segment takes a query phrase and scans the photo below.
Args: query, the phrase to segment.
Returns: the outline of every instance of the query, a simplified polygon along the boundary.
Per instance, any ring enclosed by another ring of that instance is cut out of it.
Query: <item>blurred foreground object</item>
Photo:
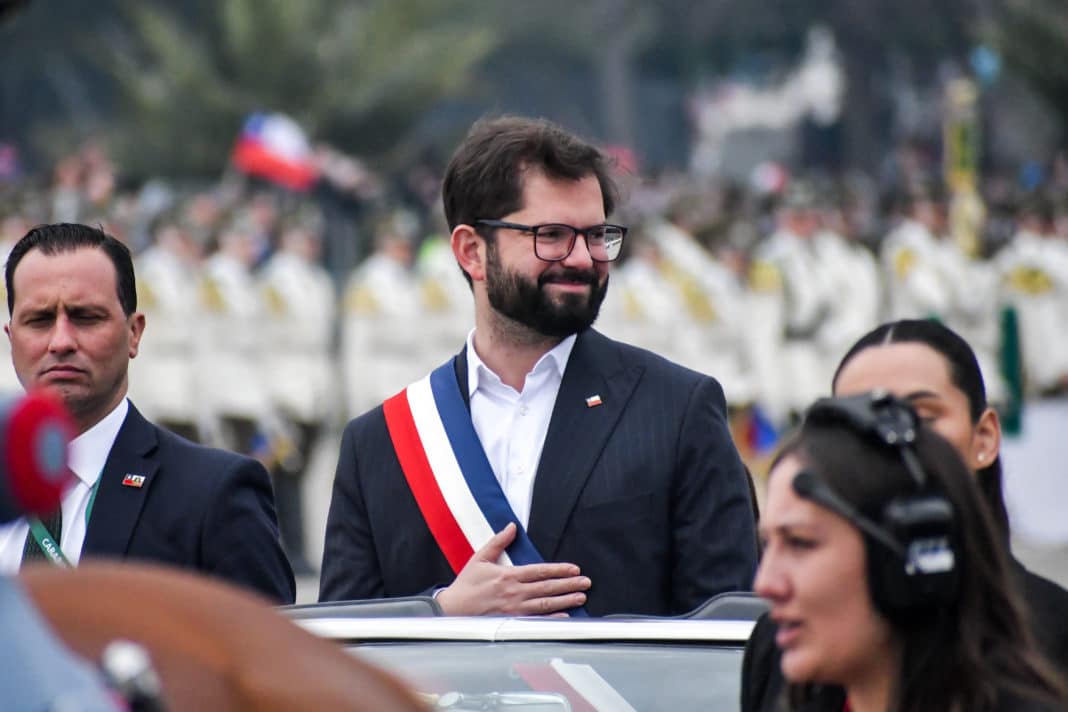
[[[0,689],[4,690],[4,708],[22,710],[67,710],[71,712],[90,712],[119,709],[118,704],[105,689],[103,682],[89,664],[66,649],[40,613],[13,579],[0,576],[0,627],[4,632],[5,645],[0,670]],[[73,426],[64,408],[52,399],[41,395],[33,394],[0,403],[0,524],[28,515],[46,515],[57,509],[70,473],[66,466],[66,448],[73,436]]]
[[[72,571],[40,566],[19,576],[39,609],[68,646],[89,659],[100,659],[107,645],[117,639],[134,641],[148,652],[162,681],[163,698],[170,710],[254,710],[261,711],[318,709],[386,712],[424,710],[397,680],[351,657],[333,644],[318,638],[285,619],[263,599],[230,586],[195,575],[150,565],[87,563]]]
[[[0,624],[4,631],[4,653],[0,670],[0,686],[3,690],[3,708],[15,710],[64,710],[70,712],[99,712],[122,709],[105,689],[104,683],[89,664],[68,650],[49,626],[42,613],[37,610],[27,595],[12,578],[0,577]]]
[[[0,403],[0,523],[6,523],[25,515],[47,515],[57,509],[64,489],[70,481],[71,473],[67,466],[67,446],[74,436],[74,426],[63,406],[50,397],[39,394],[29,395]]]
[[[149,653],[141,646],[128,640],[116,640],[106,646],[102,655],[101,666],[110,687],[118,692],[133,712],[163,712],[166,708],[162,701],[162,685],[158,675],[153,667]]]

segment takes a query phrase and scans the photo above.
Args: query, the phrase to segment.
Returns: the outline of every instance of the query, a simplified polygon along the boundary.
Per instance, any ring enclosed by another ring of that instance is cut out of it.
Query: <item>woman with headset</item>
[[[952,444],[973,472],[1001,538],[1008,548],[1010,537],[1009,522],[1003,495],[1000,449],[1001,430],[997,412],[987,404],[984,382],[975,354],[966,341],[954,331],[935,320],[901,320],[881,325],[860,339],[843,358],[835,375],[832,386],[834,395],[849,395],[880,388],[909,401],[928,425]],[[1064,677],[1068,678],[1068,607],[1068,590],[1027,570],[1010,552],[1010,575],[1024,602],[1029,625],[1041,651]]]
[[[819,401],[810,409],[800,430],[783,448],[771,468],[767,501],[760,528],[766,546],[753,588],[770,603],[786,686],[783,701],[787,709],[874,712],[1062,710],[1068,708],[1068,696],[1035,648],[1024,624],[1021,606],[1010,582],[1007,552],[972,476],[953,445],[924,425],[908,403],[887,394],[867,394]]]
[[[1008,520],[1002,496],[1002,479],[999,452],[1001,431],[996,412],[987,405],[983,378],[973,351],[963,338],[934,320],[903,320],[883,324],[861,338],[840,362],[832,385],[836,395],[849,395],[881,387],[911,402],[925,423],[951,443],[975,474],[983,499],[1007,548],[1009,538]],[[1068,591],[1030,572],[1009,555],[1010,576],[1024,600],[1029,626],[1047,658],[1064,674],[1068,669],[1068,620],[1061,613],[1068,608]],[[747,647],[742,684],[742,712],[766,712],[775,709],[783,681],[779,668],[779,652],[774,642],[777,627],[767,617],[760,619]]]

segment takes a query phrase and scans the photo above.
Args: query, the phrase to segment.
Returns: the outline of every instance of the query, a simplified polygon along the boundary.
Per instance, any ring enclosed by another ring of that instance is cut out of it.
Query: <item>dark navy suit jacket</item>
[[[687,612],[719,592],[749,589],[756,566],[756,540],[748,480],[728,431],[724,394],[716,380],[681,367],[647,351],[614,341],[591,329],[579,334],[568,362],[554,408],[535,479],[528,534],[546,561],[574,562],[592,581],[586,608],[591,615],[626,613],[661,615]],[[320,594],[323,601],[413,595],[453,582],[454,575],[423,519],[397,461],[380,406],[349,423],[343,436],[327,524]],[[463,351],[453,360],[463,395],[467,399],[467,356]],[[602,405],[587,408],[586,398],[599,394]]]
[[[258,461],[236,454],[191,443],[149,422],[131,405],[104,467],[81,553],[82,561],[95,557],[141,560],[191,569],[264,594],[277,603],[293,603],[296,594],[293,573],[280,545],[269,474]],[[145,477],[141,487],[122,484],[127,474]]]

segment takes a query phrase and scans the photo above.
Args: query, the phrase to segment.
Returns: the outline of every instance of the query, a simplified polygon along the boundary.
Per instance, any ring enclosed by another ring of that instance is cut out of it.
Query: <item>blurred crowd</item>
[[[857,337],[885,319],[935,316],[965,336],[978,352],[994,403],[1068,393],[1068,187],[1068,163],[1059,159],[1042,168],[1042,180],[996,177],[981,184],[982,219],[967,240],[955,228],[957,201],[914,147],[904,146],[889,157],[884,176],[790,175],[778,165],[759,166],[748,183],[727,183],[680,174],[627,175],[623,211],[612,219],[631,228],[597,326],[609,335],[638,344],[719,379],[735,412],[759,410],[771,430],[782,427],[829,387],[832,366]],[[452,255],[437,203],[437,180],[428,166],[414,168],[399,191],[361,167],[356,180],[334,181],[332,192],[293,193],[231,172],[212,185],[182,186],[161,178],[134,185],[123,179],[101,146],[91,143],[55,164],[50,179],[0,182],[0,252],[38,222],[74,221],[98,224],[130,246],[136,256],[139,302],[149,325],[140,355],[131,366],[131,395],[146,415],[195,440],[255,454],[286,472],[300,473],[310,445],[322,431],[374,406],[457,351],[472,325],[471,296]],[[18,390],[10,365],[4,365],[0,389]],[[348,210],[338,210],[337,185],[343,183]]]

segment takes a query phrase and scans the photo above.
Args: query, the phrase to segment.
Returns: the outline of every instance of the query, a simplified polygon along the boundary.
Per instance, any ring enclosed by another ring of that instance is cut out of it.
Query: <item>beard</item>
[[[501,265],[497,251],[491,243],[487,251],[487,267],[486,284],[488,301],[497,312],[543,336],[561,339],[589,328],[595,321],[607,291],[608,281],[607,275],[603,284],[599,284],[599,275],[595,269],[583,270],[558,266],[543,272],[535,281],[515,272],[510,272]],[[554,282],[584,283],[590,286],[589,294],[565,293],[554,299],[545,286]]]

